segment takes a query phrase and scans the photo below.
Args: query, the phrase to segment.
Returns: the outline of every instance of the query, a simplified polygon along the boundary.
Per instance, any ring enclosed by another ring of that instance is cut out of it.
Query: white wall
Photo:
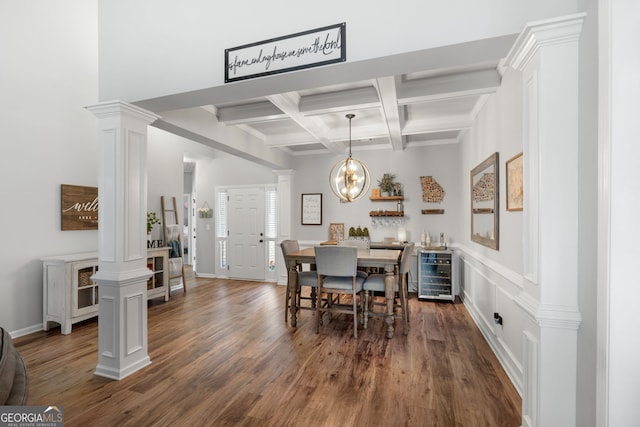
[[[147,211],[156,213],[158,217],[162,222],[161,196],[165,196],[165,209],[173,209],[173,197],[176,198],[180,223],[184,223],[183,208],[184,175],[183,170],[183,145],[187,140],[164,131],[148,126],[147,173],[148,186],[147,197]],[[163,224],[156,224],[152,232],[152,239],[162,239]],[[174,219],[172,215],[167,222],[173,223]]]
[[[598,350],[599,385],[606,393],[606,411],[599,413],[598,420],[602,425],[616,426],[638,425],[640,410],[637,397],[640,393],[640,335],[638,331],[638,301],[640,297],[637,268],[640,257],[638,214],[640,207],[640,181],[637,177],[640,148],[638,141],[638,112],[640,108],[640,86],[638,82],[640,59],[638,51],[640,4],[633,0],[606,0],[599,2],[601,16],[599,22],[602,62],[599,69],[601,105],[600,120],[600,169],[599,184],[603,186],[600,212],[602,216],[599,233],[598,283],[600,300],[598,304],[599,325]]]
[[[506,211],[506,171],[505,162],[523,150],[522,139],[522,85],[520,73],[510,70],[503,76],[501,86],[495,95],[490,96],[478,116],[473,128],[465,134],[460,159],[460,179],[464,185],[460,192],[456,193],[464,215],[460,225],[463,244],[481,255],[518,273],[522,273],[522,211]],[[470,221],[467,216],[471,209],[469,190],[470,171],[494,152],[499,152],[499,251],[488,248],[471,241]]]
[[[579,173],[579,249],[578,304],[582,318],[578,334],[577,381],[576,385],[578,410],[576,415],[577,425],[586,427],[597,425],[596,420],[595,389],[596,385],[597,359],[597,250],[598,244],[597,231],[597,199],[598,141],[598,90],[597,85],[598,43],[597,0],[586,0],[584,9],[587,13],[580,38],[580,72]]]
[[[397,175],[395,181],[403,184],[405,217],[403,224],[407,231],[407,239],[419,243],[422,230],[429,232],[433,238],[442,231],[452,244],[464,239],[459,221],[462,216],[460,202],[456,196],[462,184],[460,180],[461,173],[458,144],[409,148],[400,152],[369,150],[353,151],[353,157],[365,163],[369,169],[372,179],[372,187],[377,187],[377,181],[387,172]],[[373,227],[369,213],[379,208],[385,210],[396,210],[396,204],[388,202],[373,202],[369,199],[371,191],[362,199],[349,203],[340,203],[329,187],[329,173],[334,163],[346,156],[301,156],[296,158],[296,173],[294,177],[294,194],[293,207],[294,213],[292,234],[300,240],[323,241],[328,240],[329,236],[328,228],[330,223],[345,223],[345,235],[350,227],[367,227],[373,240],[381,241],[385,237],[397,237],[397,226]],[[301,193],[323,193],[322,226],[301,225]],[[427,204],[422,201],[420,176],[430,176],[434,177],[445,190],[445,198],[441,204]],[[421,210],[427,208],[445,209],[445,213],[441,215],[422,215]]]
[[[500,89],[488,99],[475,121],[474,126],[465,136],[460,149],[460,179],[462,184],[456,194],[463,211],[460,224],[462,237],[459,246],[461,257],[461,297],[472,316],[485,336],[517,388],[522,392],[522,332],[527,327],[527,317],[514,301],[516,296],[522,289],[522,211],[506,211],[506,183],[505,162],[515,155],[523,151],[522,138],[522,81],[520,73],[510,69],[504,74]],[[499,250],[490,249],[472,241],[470,237],[470,182],[469,171],[495,152],[499,152]],[[493,320],[493,312],[499,312],[504,320],[502,327],[498,327]]]
[[[96,118],[82,107],[96,103],[98,99],[97,1],[86,0],[28,1],[0,1],[0,95],[0,138],[3,148],[0,164],[2,207],[0,217],[4,230],[2,255],[0,261],[0,326],[15,334],[33,331],[42,327],[42,272],[41,257],[66,253],[95,251],[97,247],[97,231],[61,231],[60,184],[97,186],[98,153]]]
[[[348,61],[352,62],[498,36],[519,33],[526,22],[575,12],[575,0],[540,0],[533,2],[526,0],[495,0],[455,2],[402,0],[386,6],[382,14],[379,6],[372,7],[369,1],[359,0],[353,1],[329,0],[307,7],[294,0],[280,0],[273,2],[253,1],[248,9],[246,2],[226,2],[223,7],[218,3],[205,0],[184,0],[178,8],[172,0],[155,1],[152,8],[146,0],[100,1],[100,99],[139,100],[199,89],[224,85],[224,49],[342,22],[347,22]],[[236,95],[254,85],[259,91],[260,81],[230,85]],[[286,79],[295,79],[295,73],[289,73]],[[249,91],[244,97],[253,97]]]

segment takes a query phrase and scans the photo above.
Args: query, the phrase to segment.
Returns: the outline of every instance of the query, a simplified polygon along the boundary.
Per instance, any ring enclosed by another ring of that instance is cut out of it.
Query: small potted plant
[[[389,197],[393,191],[395,175],[390,173],[384,173],[382,179],[378,180],[378,184],[380,188],[382,197]]]
[[[156,213],[154,212],[147,212],[147,235],[149,240],[150,240],[150,236],[153,229],[153,226],[160,223],[160,221],[157,217]]]

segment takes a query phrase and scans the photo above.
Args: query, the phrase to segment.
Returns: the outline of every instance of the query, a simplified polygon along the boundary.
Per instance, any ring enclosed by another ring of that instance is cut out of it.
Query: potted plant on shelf
[[[147,239],[151,241],[151,233],[155,224],[159,224],[160,222],[155,212],[147,212]]]
[[[381,192],[381,197],[389,197],[393,190],[395,175],[390,173],[384,173],[382,177],[378,182]]]

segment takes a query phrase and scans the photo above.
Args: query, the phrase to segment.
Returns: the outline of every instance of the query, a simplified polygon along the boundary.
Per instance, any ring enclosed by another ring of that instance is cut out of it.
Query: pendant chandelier
[[[354,113],[345,115],[349,120],[349,154],[347,158],[336,163],[331,170],[330,175],[330,183],[333,193],[339,198],[341,202],[351,202],[358,199],[367,193],[371,181],[369,172],[365,164],[358,160],[352,158],[351,147],[351,120],[355,117]]]

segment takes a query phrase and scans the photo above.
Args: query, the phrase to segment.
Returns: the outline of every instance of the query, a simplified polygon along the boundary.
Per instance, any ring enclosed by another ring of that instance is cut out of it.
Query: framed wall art
[[[331,223],[329,227],[329,241],[336,242],[340,242],[340,241],[344,240],[344,223]]]
[[[302,194],[301,203],[301,225],[322,225],[322,193],[309,193],[307,194]]]
[[[523,153],[521,152],[507,161],[506,164],[506,207],[507,211],[523,211]]]

